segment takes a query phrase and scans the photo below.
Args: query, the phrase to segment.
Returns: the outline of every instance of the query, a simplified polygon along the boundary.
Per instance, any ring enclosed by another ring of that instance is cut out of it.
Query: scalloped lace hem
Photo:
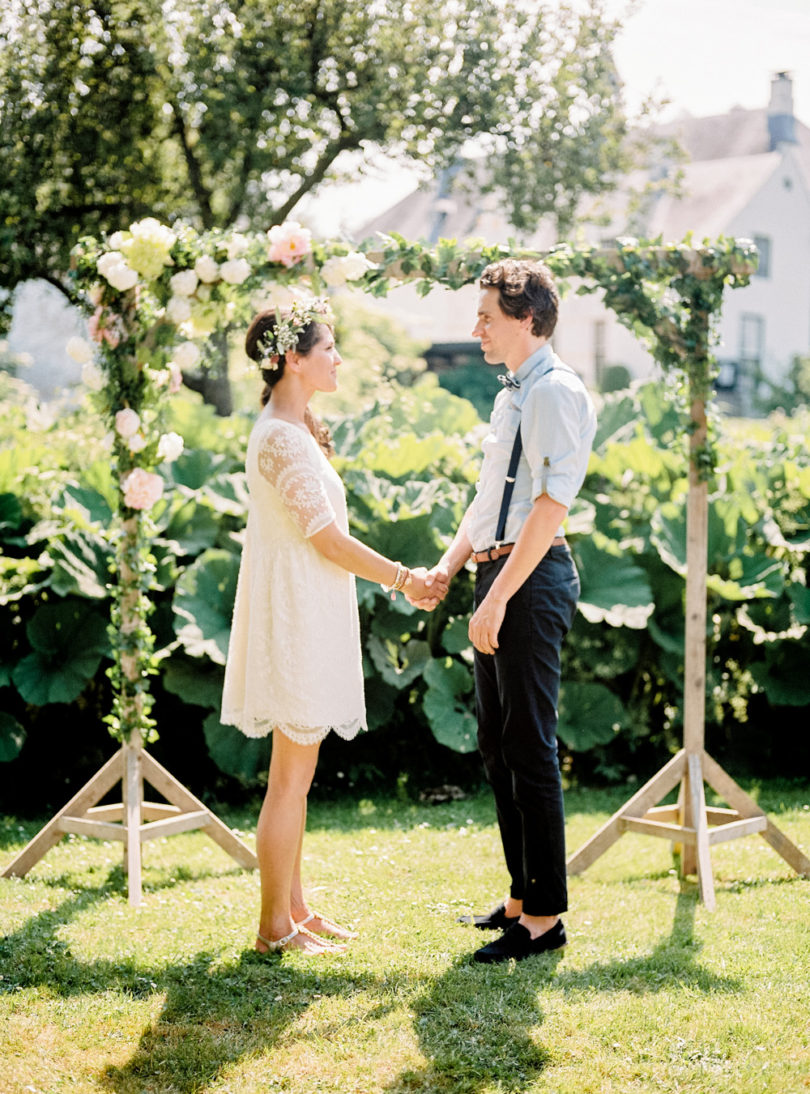
[[[367,728],[363,720],[357,718],[339,725],[314,726],[294,723],[284,723],[280,724],[268,719],[250,719],[246,721],[241,715],[224,712],[221,719],[223,724],[233,725],[249,738],[263,738],[270,734],[274,729],[278,729],[287,737],[296,743],[304,745],[319,743],[332,731],[336,732],[342,739],[351,740]]]

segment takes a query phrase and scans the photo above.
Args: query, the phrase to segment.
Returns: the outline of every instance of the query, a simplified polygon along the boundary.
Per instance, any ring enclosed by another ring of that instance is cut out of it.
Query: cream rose
[[[177,296],[188,297],[194,294],[198,284],[198,274],[193,270],[183,270],[173,275],[170,279],[170,287],[173,294]]]
[[[190,369],[196,366],[200,360],[201,356],[200,350],[194,342],[186,341],[178,345],[172,352],[172,360],[180,369]]]
[[[219,277],[219,265],[211,256],[201,256],[195,263],[194,270],[201,281],[209,284],[216,281]]]
[[[123,492],[124,505],[129,508],[139,510],[149,509],[161,498],[163,491],[163,481],[158,475],[148,472],[141,468],[136,468],[124,477],[121,484]]]
[[[117,412],[115,416],[115,425],[116,431],[121,438],[128,439],[134,436],[140,428],[141,420],[137,412],[130,408],[126,408]]]
[[[235,258],[227,261],[220,266],[220,275],[223,280],[230,284],[239,285],[243,283],[250,275],[252,271],[249,263],[244,258]]]
[[[105,381],[104,375],[92,359],[83,365],[81,375],[82,381],[90,390],[99,391],[104,387]]]
[[[174,461],[182,454],[184,446],[183,438],[175,432],[170,432],[161,436],[158,446],[157,454],[159,458],[168,462]]]
[[[93,356],[93,350],[89,343],[84,339],[78,336],[73,336],[68,341],[65,348],[68,355],[76,362],[83,365],[91,361]]]
[[[190,299],[184,296],[172,296],[169,301],[166,307],[166,316],[172,322],[178,325],[185,322],[191,318],[192,311]]]

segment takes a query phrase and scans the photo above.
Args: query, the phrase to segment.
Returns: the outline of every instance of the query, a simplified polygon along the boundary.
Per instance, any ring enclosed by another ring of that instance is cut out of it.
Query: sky
[[[623,25],[613,50],[629,109],[634,110],[650,94],[670,100],[659,116],[666,121],[686,112],[699,117],[724,113],[736,106],[751,109],[767,106],[773,74],[786,70],[793,78],[794,114],[810,126],[810,0],[604,0],[607,12]],[[380,162],[368,180],[351,186],[333,187],[327,194],[322,190],[305,212],[320,235],[330,235],[352,228],[394,204],[418,185],[415,173]]]

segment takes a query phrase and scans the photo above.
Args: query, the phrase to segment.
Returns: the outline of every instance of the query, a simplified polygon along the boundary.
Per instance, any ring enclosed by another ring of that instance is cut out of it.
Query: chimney
[[[777,150],[781,144],[793,144],[797,143],[793,110],[792,78],[788,72],[778,72],[771,81],[771,94],[768,110],[768,127],[770,146],[770,151]]]

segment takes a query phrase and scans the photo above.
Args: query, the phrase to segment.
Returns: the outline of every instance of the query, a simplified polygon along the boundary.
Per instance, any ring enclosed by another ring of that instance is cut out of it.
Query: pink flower
[[[268,259],[275,262],[279,262],[288,267],[292,266],[311,251],[311,233],[297,222],[291,221],[271,228],[268,233],[270,244],[268,251]]]
[[[163,491],[163,482],[162,478],[141,468],[135,468],[123,479],[121,484],[124,496],[124,505],[129,508],[139,510],[149,509],[161,498]]]
[[[170,373],[170,377],[168,390],[170,394],[176,394],[183,387],[183,374],[181,369],[173,360],[168,367]]]
[[[121,335],[113,318],[113,325],[107,326],[105,321],[109,318],[102,307],[98,307],[88,321],[88,330],[92,339],[99,344],[106,341],[111,348],[115,348],[119,344]]]
[[[115,424],[116,432],[123,438],[127,439],[133,437],[139,430],[141,423],[140,418],[136,411],[128,407],[117,412],[115,416]]]

